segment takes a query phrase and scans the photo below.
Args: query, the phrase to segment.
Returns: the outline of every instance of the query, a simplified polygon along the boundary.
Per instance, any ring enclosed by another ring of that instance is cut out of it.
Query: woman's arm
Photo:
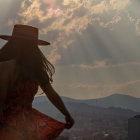
[[[70,115],[70,114],[66,108],[62,100],[58,94],[56,92],[51,85],[52,84],[47,84],[47,89],[43,89],[43,90],[47,96],[48,98],[51,102],[57,109],[61,111],[62,114],[66,116]]]
[[[74,123],[74,121],[71,116],[67,109],[66,108],[62,100],[55,90],[53,88],[51,85],[52,84],[47,84],[46,89],[43,89],[43,87],[41,87],[43,91],[44,91],[48,98],[55,107],[59,110],[60,110],[60,111],[64,116],[65,114],[65,119],[68,125],[68,128],[71,128]]]

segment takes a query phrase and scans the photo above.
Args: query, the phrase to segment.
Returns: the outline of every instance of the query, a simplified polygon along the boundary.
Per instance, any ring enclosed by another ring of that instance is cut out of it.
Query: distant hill
[[[108,97],[94,99],[82,100],[78,100],[66,97],[62,97],[62,98],[65,103],[72,102],[79,103],[83,103],[93,106],[97,106],[106,108],[111,107],[119,107],[124,109],[128,109],[138,112],[140,112],[140,98],[136,98],[131,96],[119,94],[113,94],[110,96],[106,96]],[[36,97],[34,103],[41,102],[47,101],[47,103],[49,102],[47,98],[44,96],[38,96],[40,97]]]
[[[128,109],[138,112],[140,112],[140,98],[136,98],[131,96],[119,94],[113,94],[113,95],[105,97],[106,98],[101,98],[95,99],[85,100],[84,103],[86,103],[90,105],[92,105],[104,107],[118,107],[126,109]]]
[[[77,139],[93,139],[93,137],[99,133],[108,133],[116,137],[116,139],[120,138],[125,138],[127,137],[127,133],[128,127],[127,129],[128,123],[128,119],[134,116],[139,114],[139,113],[125,108],[131,107],[131,103],[132,103],[136,102],[137,98],[134,98],[129,96],[117,94],[114,94],[114,95],[103,98],[98,99],[86,100],[75,100],[70,98],[64,97],[62,97],[63,100],[68,109],[71,113],[75,121],[75,123],[74,127],[70,130],[69,131],[65,130],[63,134],[62,132],[62,137],[59,138],[67,140],[70,139],[72,140]],[[57,119],[57,120],[65,122],[64,121],[64,117],[48,100],[45,96],[39,96],[41,97],[36,97],[33,103],[33,107],[50,116]],[[101,103],[98,107],[98,102]],[[108,107],[109,108],[104,108],[104,107]],[[102,105],[103,107],[100,106]],[[117,107],[112,107],[115,106]]]

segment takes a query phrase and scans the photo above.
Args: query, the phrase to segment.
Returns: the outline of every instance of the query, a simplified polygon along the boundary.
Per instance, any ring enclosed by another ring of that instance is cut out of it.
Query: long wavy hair
[[[37,44],[37,41],[35,41],[28,39],[10,39],[0,50],[0,61],[6,61],[11,59],[15,59],[16,61],[16,67],[17,65],[19,69],[18,70],[19,74],[18,75],[18,80],[29,80],[33,81],[34,80],[38,80],[43,87],[45,88],[47,83],[50,82],[52,83],[53,82],[52,75],[54,74],[55,70],[54,66],[48,61],[39,48]]]

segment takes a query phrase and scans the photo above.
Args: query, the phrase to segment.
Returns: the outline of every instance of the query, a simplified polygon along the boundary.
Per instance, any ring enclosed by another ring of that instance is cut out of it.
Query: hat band
[[[32,37],[33,36],[21,35],[16,36],[18,35],[15,36],[14,34],[13,36],[10,37],[14,39],[19,38],[31,40],[38,40],[38,38]]]

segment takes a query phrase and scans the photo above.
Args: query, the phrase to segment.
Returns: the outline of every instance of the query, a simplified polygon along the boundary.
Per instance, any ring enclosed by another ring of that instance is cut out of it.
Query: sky
[[[56,71],[54,75],[54,79],[53,86],[59,95],[79,99],[84,99],[99,98],[111,95],[112,94],[117,93],[129,95],[140,98],[140,54],[139,56],[140,48],[140,14],[139,10],[140,4],[139,0],[73,0],[13,0],[15,1],[8,0],[0,1],[0,34],[11,35],[14,24],[25,24],[34,26],[39,28],[39,38],[48,41],[52,45],[43,47],[39,46],[42,51],[47,58],[55,67]],[[6,42],[0,39],[0,47]]]

